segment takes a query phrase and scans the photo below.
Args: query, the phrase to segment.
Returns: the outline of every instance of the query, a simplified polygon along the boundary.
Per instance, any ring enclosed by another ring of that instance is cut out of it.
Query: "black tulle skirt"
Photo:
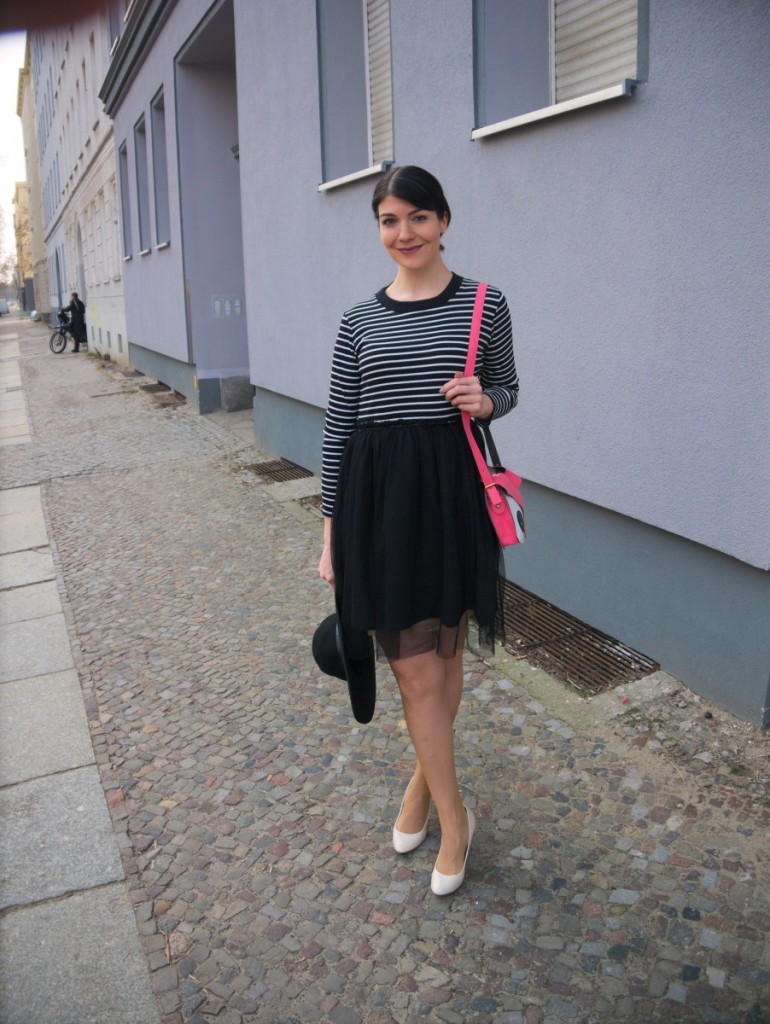
[[[477,622],[480,643],[493,646],[501,550],[485,509],[483,492],[459,415],[449,420],[361,424],[348,441],[343,457],[334,512],[332,546],[338,605],[345,627],[373,632],[382,652],[391,660],[434,650],[442,657],[453,657],[463,636],[470,613]]]

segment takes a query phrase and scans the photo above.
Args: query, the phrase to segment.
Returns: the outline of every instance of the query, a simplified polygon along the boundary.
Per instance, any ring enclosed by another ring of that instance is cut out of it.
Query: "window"
[[[323,189],[378,171],[393,159],[393,135],[389,0],[317,0],[321,124]]]
[[[170,224],[167,161],[165,112],[163,90],[161,90],[152,102],[151,116],[153,165],[153,177],[155,204],[156,230],[156,240],[159,245],[170,241]]]
[[[476,130],[471,134],[475,138],[586,105],[630,93],[633,85],[644,76],[642,50],[646,45],[646,0],[519,0],[515,5],[506,0],[474,0],[474,69]]]
[[[138,211],[140,252],[144,253],[150,250],[151,246],[150,221],[150,212],[149,205],[150,201],[147,140],[144,116],[136,124],[134,131],[137,192],[137,205]]]
[[[132,239],[130,205],[127,144],[124,142],[119,149],[119,169],[120,199],[122,218],[123,242],[123,249],[124,257],[130,257],[132,253]]]
[[[110,52],[112,53],[121,35],[123,18],[123,4],[118,0],[112,0],[108,8],[108,23]]]

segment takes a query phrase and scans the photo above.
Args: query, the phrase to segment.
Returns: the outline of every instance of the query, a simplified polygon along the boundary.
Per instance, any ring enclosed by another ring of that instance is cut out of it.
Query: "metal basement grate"
[[[303,507],[307,509],[319,518],[323,519],[322,504],[322,496],[317,494],[298,499],[298,503]]]
[[[506,648],[513,653],[525,656],[527,660],[584,693],[597,693],[640,678],[659,669],[658,663],[615,639],[604,634],[507,580],[500,580],[503,592],[502,613],[498,616],[497,633]]]
[[[139,389],[150,394],[156,394],[171,391],[170,387],[168,385],[158,382],[160,383],[151,383],[139,385]]]
[[[311,471],[305,469],[285,459],[280,459],[263,463],[253,464],[248,467],[254,473],[264,482],[271,483],[284,482],[313,476]]]
[[[152,395],[155,402],[162,406],[170,406],[187,404],[185,396],[178,392],[169,390],[161,393],[156,393]]]

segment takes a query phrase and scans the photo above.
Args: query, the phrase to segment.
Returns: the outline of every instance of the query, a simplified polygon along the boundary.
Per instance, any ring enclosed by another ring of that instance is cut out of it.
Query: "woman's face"
[[[440,257],[440,239],[447,226],[447,216],[440,217],[433,211],[421,210],[410,203],[394,196],[388,196],[379,204],[378,219],[381,241],[387,253],[399,266],[411,271],[424,270]]]

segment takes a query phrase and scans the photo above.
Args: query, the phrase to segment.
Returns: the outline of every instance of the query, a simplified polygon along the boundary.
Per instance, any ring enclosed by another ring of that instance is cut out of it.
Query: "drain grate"
[[[257,475],[263,482],[270,483],[282,482],[311,477],[313,473],[285,459],[271,461],[249,465],[247,468]]]
[[[169,390],[161,393],[154,393],[152,397],[157,404],[163,406],[173,406],[186,404],[186,400],[185,396],[178,392]]]
[[[168,385],[161,383],[149,383],[145,384],[139,385],[139,389],[150,394],[155,394],[167,392],[171,390]]]
[[[319,493],[298,499],[298,504],[307,509],[319,518],[323,519],[324,518],[322,510],[322,497]]]
[[[658,663],[615,639],[594,629],[588,625],[511,582],[500,579],[503,592],[502,613],[498,618],[497,633],[506,648],[514,654],[524,655],[526,659],[582,693],[595,694],[642,677],[660,669]]]

